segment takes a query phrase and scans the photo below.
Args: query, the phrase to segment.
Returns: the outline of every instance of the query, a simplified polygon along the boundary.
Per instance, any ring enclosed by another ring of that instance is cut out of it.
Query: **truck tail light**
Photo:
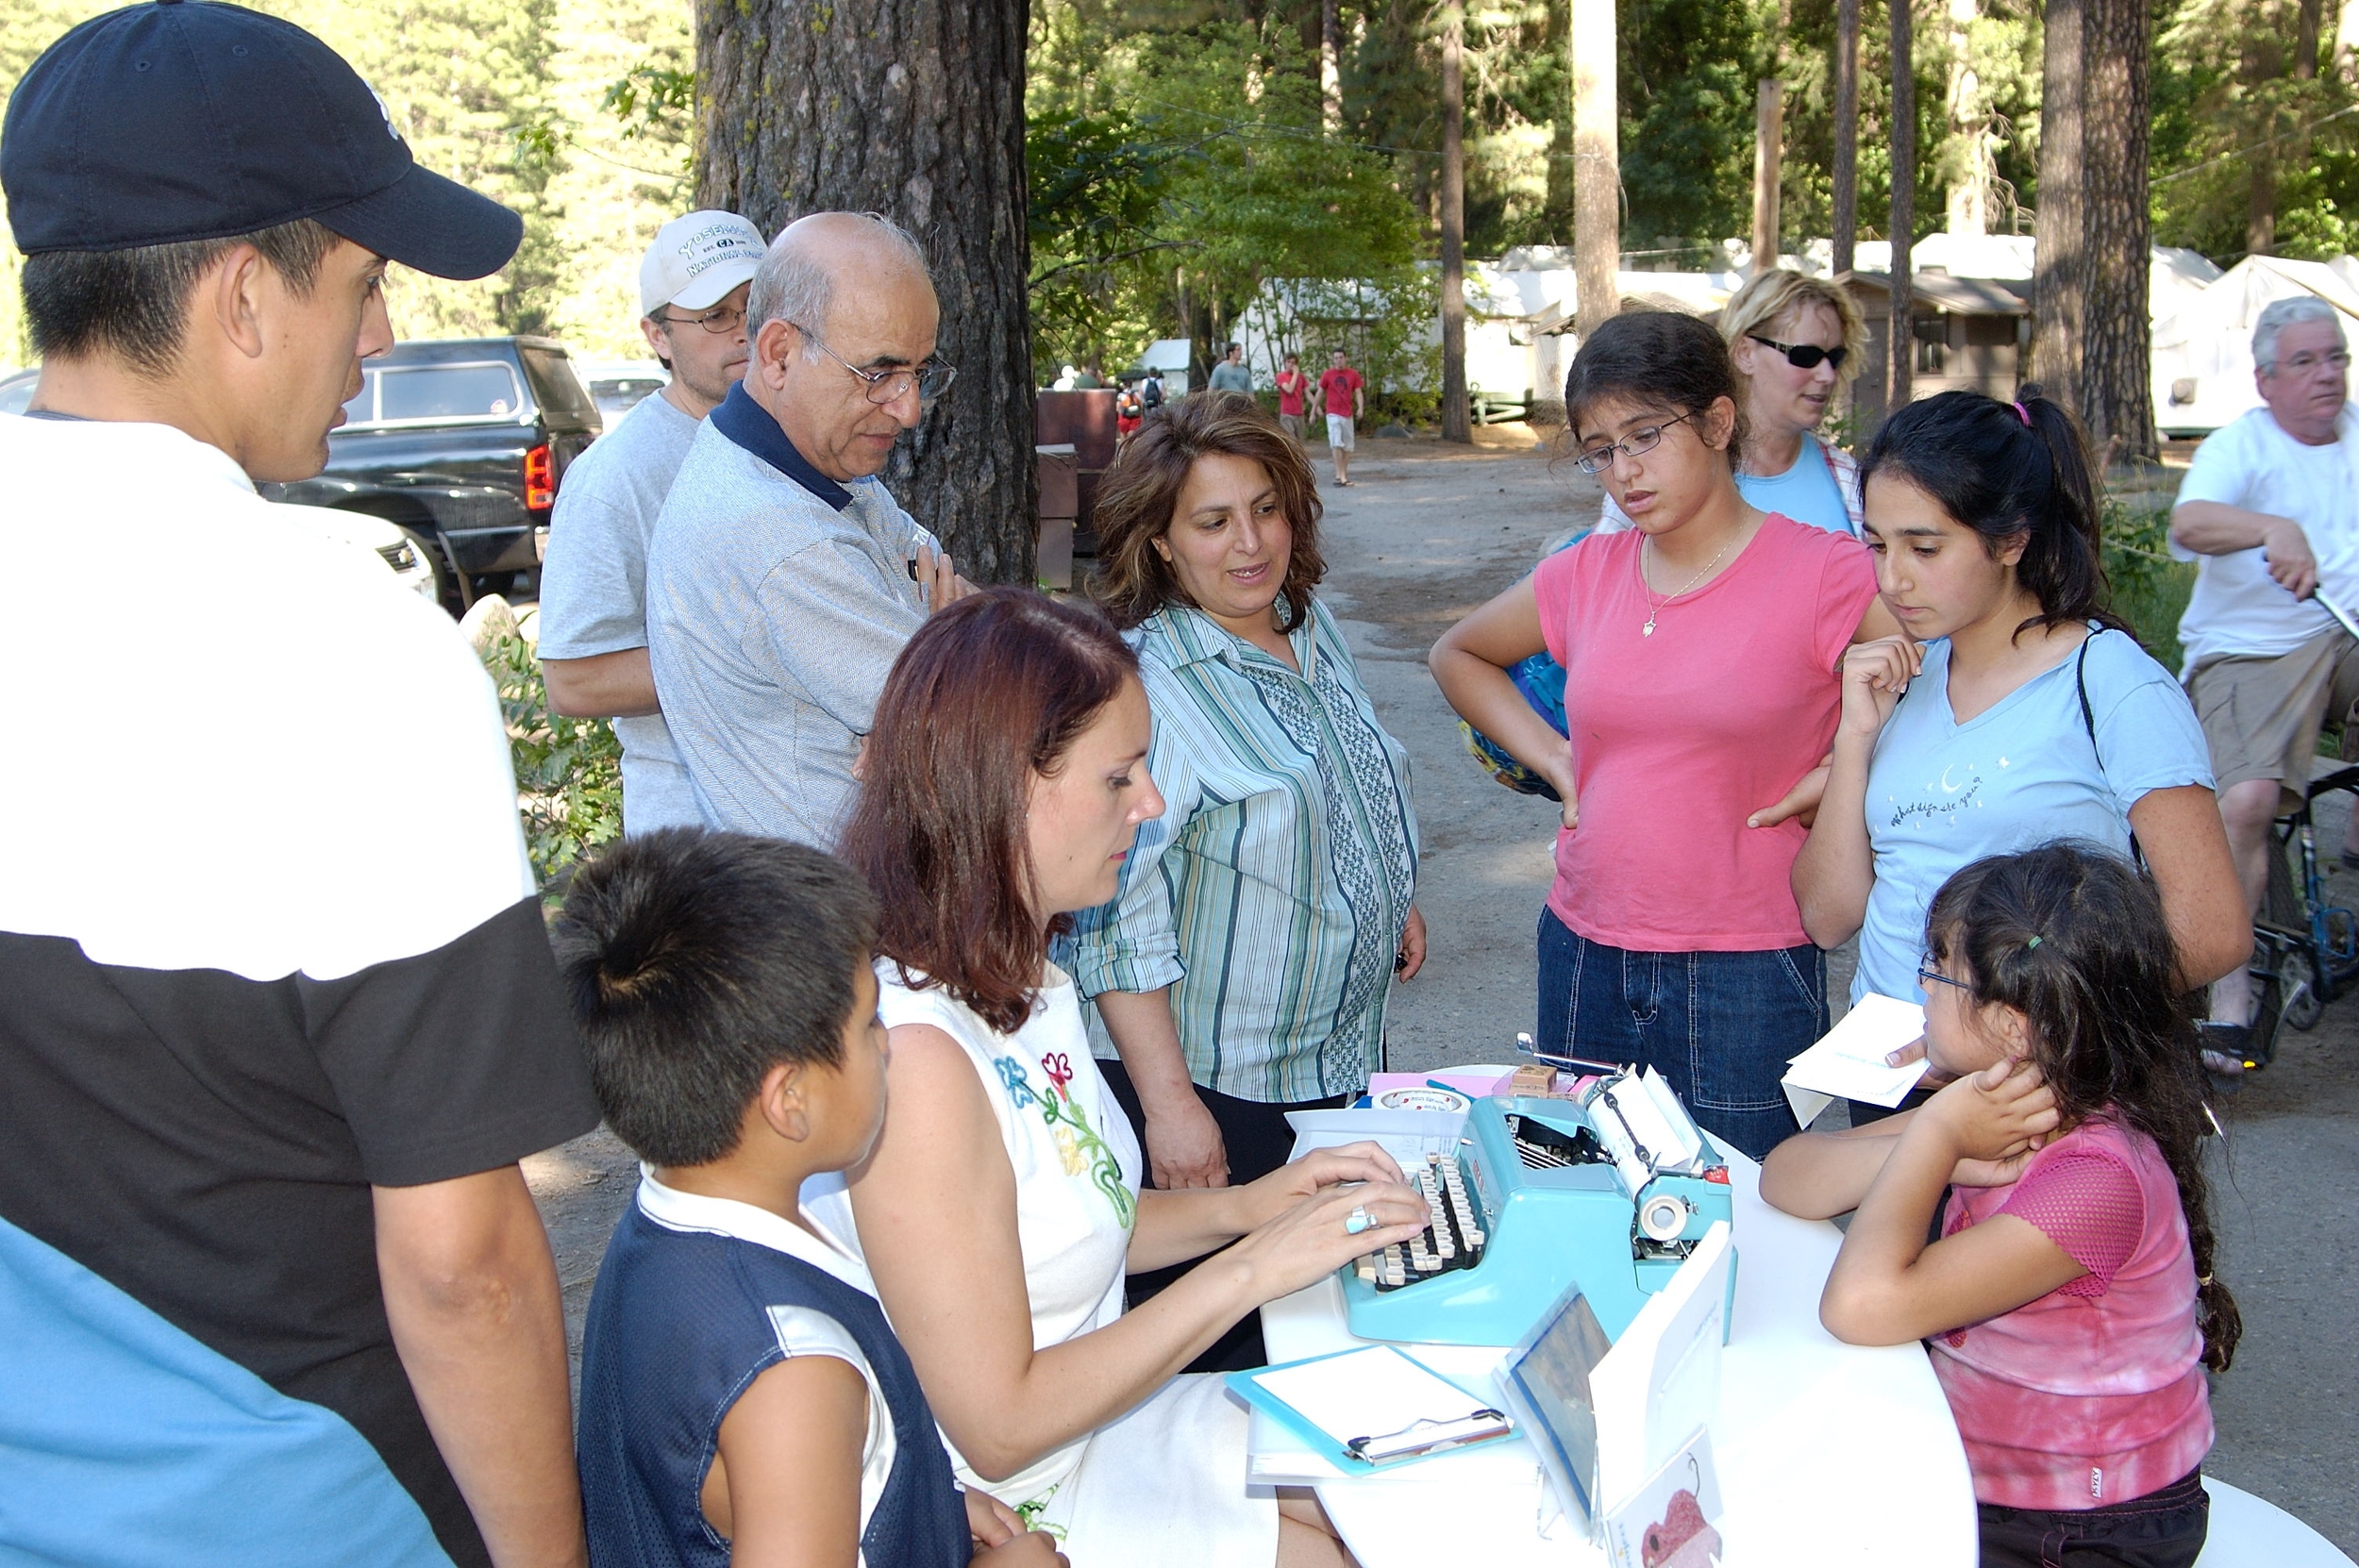
[[[552,448],[544,442],[529,449],[523,459],[525,503],[528,510],[543,511],[553,508],[557,485]]]

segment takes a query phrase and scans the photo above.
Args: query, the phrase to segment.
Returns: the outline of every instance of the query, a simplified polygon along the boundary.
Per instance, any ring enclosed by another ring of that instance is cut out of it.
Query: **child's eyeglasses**
[[[1970,985],[1941,974],[1928,960],[1920,963],[1916,973],[1920,983],[1938,983],[1970,993]]]

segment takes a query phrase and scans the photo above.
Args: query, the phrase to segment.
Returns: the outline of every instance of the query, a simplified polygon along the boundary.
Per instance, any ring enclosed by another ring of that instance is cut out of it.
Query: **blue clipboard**
[[[1251,1406],[1266,1413],[1317,1454],[1347,1474],[1374,1474],[1514,1436],[1514,1421],[1491,1399],[1471,1392],[1391,1345],[1372,1345],[1226,1376],[1225,1384]],[[1264,1376],[1337,1359],[1372,1354],[1392,1355],[1464,1394],[1466,1409],[1464,1416],[1415,1420],[1396,1430],[1343,1436],[1330,1432],[1260,1382]]]

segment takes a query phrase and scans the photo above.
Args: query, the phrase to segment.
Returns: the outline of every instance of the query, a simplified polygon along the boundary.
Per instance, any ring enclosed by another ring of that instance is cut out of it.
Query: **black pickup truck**
[[[432,566],[443,604],[457,613],[483,594],[512,590],[518,573],[537,569],[551,509],[565,468],[601,431],[601,418],[561,344],[546,338],[523,336],[453,340],[409,340],[363,364],[364,387],[345,407],[345,423],[332,434],[327,467],[316,477],[276,487],[276,500],[369,513],[403,528]]]

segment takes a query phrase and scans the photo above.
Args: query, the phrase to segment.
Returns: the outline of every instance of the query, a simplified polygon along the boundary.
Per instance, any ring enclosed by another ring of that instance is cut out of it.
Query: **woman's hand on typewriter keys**
[[[1422,1195],[1397,1181],[1373,1181],[1363,1184],[1330,1186],[1298,1202],[1246,1235],[1226,1255],[1249,1271],[1250,1293],[1256,1305],[1299,1291],[1363,1255],[1407,1240],[1424,1230],[1430,1212]],[[1346,1228],[1353,1209],[1364,1209],[1374,1225],[1355,1234]]]
[[[1239,1205],[1235,1214],[1235,1229],[1240,1235],[1260,1226],[1298,1203],[1343,1183],[1407,1183],[1398,1164],[1378,1144],[1368,1140],[1330,1148],[1315,1150],[1234,1192]]]

